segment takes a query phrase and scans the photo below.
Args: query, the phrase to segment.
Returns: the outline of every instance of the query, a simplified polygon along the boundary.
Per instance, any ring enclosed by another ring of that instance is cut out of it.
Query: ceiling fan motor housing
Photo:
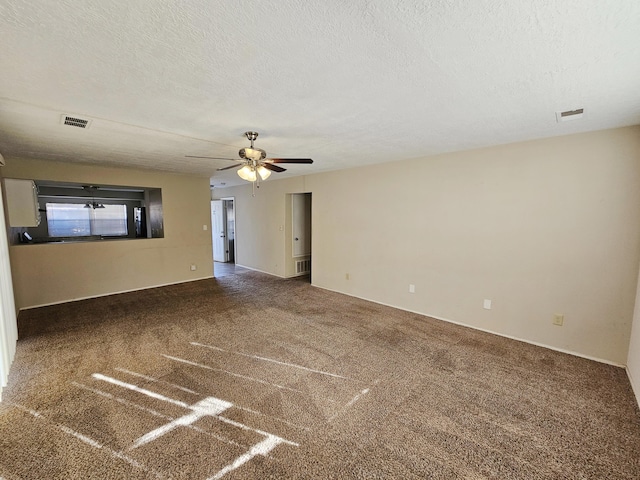
[[[266,158],[266,152],[261,149],[247,147],[239,150],[239,156],[244,159],[254,160],[258,161]]]

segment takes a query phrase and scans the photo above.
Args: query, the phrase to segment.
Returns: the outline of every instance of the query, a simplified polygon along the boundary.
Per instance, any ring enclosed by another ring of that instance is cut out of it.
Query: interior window
[[[32,206],[38,209],[40,221],[37,225],[25,224],[25,226],[14,225],[10,234],[12,244],[21,243],[28,244],[82,242],[110,240],[163,238],[164,232],[162,193],[161,188],[113,185],[99,185],[40,180],[34,180],[37,190],[36,204]]]

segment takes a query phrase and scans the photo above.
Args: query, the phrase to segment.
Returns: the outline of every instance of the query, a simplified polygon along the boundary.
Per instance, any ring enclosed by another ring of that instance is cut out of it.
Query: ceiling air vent
[[[557,122],[563,122],[582,118],[584,115],[584,108],[579,109],[571,110],[560,112],[556,112]]]
[[[91,120],[83,119],[77,116],[73,116],[64,114],[61,117],[61,122],[63,125],[67,125],[85,129],[90,127]]]

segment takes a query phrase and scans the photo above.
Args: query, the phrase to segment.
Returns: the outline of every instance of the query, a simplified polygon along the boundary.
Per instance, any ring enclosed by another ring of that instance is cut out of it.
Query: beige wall
[[[3,177],[132,186],[157,187],[162,189],[165,238],[58,244],[14,245],[10,249],[16,305],[20,308],[42,305],[210,277],[212,273],[212,253],[210,227],[209,178],[164,173],[9,158],[2,172]],[[190,264],[198,266],[196,271],[190,271]]]
[[[291,213],[289,193],[305,193],[305,176],[273,181],[273,176],[256,190],[256,197],[252,196],[251,184],[213,190],[212,199],[234,197],[235,217],[236,264],[282,277],[291,276],[287,269],[291,268]]]
[[[635,301],[640,251],[640,126],[542,140],[306,176],[303,185],[292,179],[267,181],[254,198],[247,187],[228,189],[221,196],[236,195],[238,231],[238,263],[277,275],[283,276],[283,238],[277,227],[285,220],[285,194],[312,191],[312,280],[314,285],[586,356],[625,365]],[[553,326],[552,319],[556,313],[565,315],[564,327]],[[492,300],[492,310],[483,309],[483,299]],[[416,293],[409,294],[408,285],[415,284]]]

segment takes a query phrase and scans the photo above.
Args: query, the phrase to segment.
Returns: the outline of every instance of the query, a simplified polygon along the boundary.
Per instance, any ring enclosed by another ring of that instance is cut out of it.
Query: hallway
[[[243,267],[238,266],[234,263],[214,262],[214,277],[217,278],[237,274],[247,272],[251,270]]]

